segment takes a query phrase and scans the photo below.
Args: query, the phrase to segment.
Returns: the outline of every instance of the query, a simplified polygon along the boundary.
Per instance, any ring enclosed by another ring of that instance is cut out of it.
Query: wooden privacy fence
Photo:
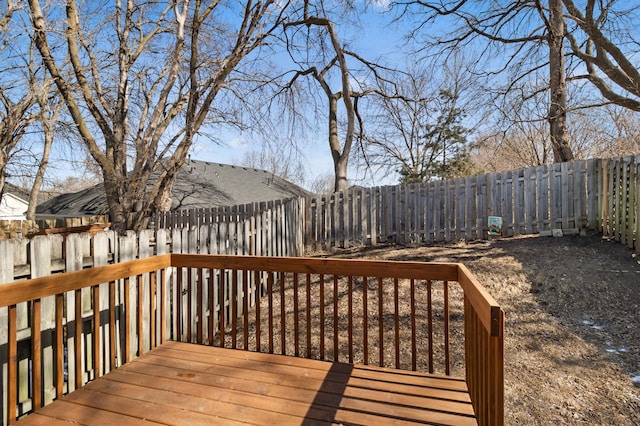
[[[193,253],[228,254],[275,256],[301,256],[304,250],[303,240],[304,207],[305,201],[302,197],[226,207],[219,207],[207,209],[193,209],[159,213],[154,216],[153,224],[156,230],[164,229],[171,232],[171,236],[180,234],[183,242],[181,246],[189,248],[172,252]]]
[[[37,409],[143,354],[168,339],[260,352],[343,362],[367,364],[465,377],[475,414],[480,425],[501,425],[504,421],[504,373],[503,368],[504,312],[463,265],[410,262],[177,254],[165,254],[142,259],[0,286],[0,307],[7,312],[0,325],[8,331],[8,342],[0,346],[0,352],[10,360],[1,377],[5,397],[1,407],[3,423]],[[250,292],[257,301],[260,291],[260,277],[266,277],[266,295],[250,310],[246,304]],[[21,336],[18,310],[28,305],[26,319],[30,330]],[[85,293],[93,308],[82,322],[77,321],[83,310]],[[52,318],[46,316],[46,305],[53,305]],[[231,321],[222,313],[232,310]],[[235,311],[243,303],[245,310]]]
[[[584,228],[596,228],[602,197],[602,160],[584,160],[442,181],[434,181],[417,184],[368,188],[356,187],[337,193],[308,199],[306,205],[305,246],[318,248],[345,247],[356,244],[374,245],[380,242],[403,243],[430,243],[465,239],[469,240],[487,238],[488,216],[502,217],[502,231],[505,236],[532,234],[551,234],[553,229],[562,229],[565,234],[575,233]]]
[[[602,231],[604,236],[610,237],[640,252],[640,244],[638,244],[638,235],[640,235],[640,156],[601,160],[601,165],[602,182],[599,189],[602,201],[599,213],[599,227]]]
[[[295,199],[272,203],[264,209],[254,210],[252,214],[239,215],[231,212],[238,207],[231,208],[225,213],[223,208],[216,218],[219,222],[213,222],[209,211],[198,218],[208,217],[208,221],[193,222],[175,222],[170,229],[144,230],[137,234],[130,232],[121,237],[112,231],[79,233],[70,235],[57,234],[7,240],[0,240],[0,284],[18,279],[36,277],[64,271],[119,262],[164,253],[190,253],[280,256],[299,256],[303,254],[302,233],[304,199]],[[198,217],[196,212],[182,212],[175,217],[187,218]]]
[[[302,197],[225,207],[177,210],[172,212],[160,212],[155,215],[152,222],[155,229],[202,229],[219,234],[222,240],[226,240],[237,247],[232,249],[233,253],[244,254],[271,255],[301,255],[303,240],[304,205],[305,201]],[[222,247],[208,252],[212,253],[228,253],[229,247]],[[207,236],[201,235],[201,240]]]

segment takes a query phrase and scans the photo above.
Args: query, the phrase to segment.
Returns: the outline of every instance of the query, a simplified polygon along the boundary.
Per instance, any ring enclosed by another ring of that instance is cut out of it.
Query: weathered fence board
[[[637,241],[640,230],[640,156],[630,157],[596,160],[600,166],[595,168],[600,174],[598,184],[598,192],[595,198],[599,206],[599,216],[598,220],[604,236],[610,237],[640,252],[640,245]]]

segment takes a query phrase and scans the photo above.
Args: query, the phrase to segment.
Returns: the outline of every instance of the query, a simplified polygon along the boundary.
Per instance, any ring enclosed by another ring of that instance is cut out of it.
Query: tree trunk
[[[550,102],[548,119],[550,126],[550,134],[555,162],[564,162],[573,160],[574,158],[570,145],[566,116],[567,108],[567,92],[563,43],[564,37],[564,26],[562,0],[549,0],[549,7],[550,11],[548,45],[549,43],[550,91]]]
[[[338,121],[337,117],[338,111],[338,95],[329,95],[329,142],[334,164],[335,179],[334,184],[334,192],[342,191],[347,189],[347,183],[348,150],[341,150],[340,141],[338,133]]]
[[[45,134],[45,141],[42,156],[31,188],[26,216],[27,220],[35,220],[36,209],[41,188],[47,166],[53,140],[53,129],[46,125]]]
[[[347,169],[348,163],[344,157],[334,165],[335,175],[335,179],[334,192],[337,192],[346,190],[348,186],[347,175]]]
[[[40,109],[39,120],[42,123],[44,144],[42,153],[30,192],[28,207],[25,215],[28,220],[35,220],[36,209],[41,188],[47,168],[54,137],[54,125],[58,118],[62,105],[56,101],[53,105],[47,103],[49,100],[48,92],[38,94],[37,101]],[[47,112],[50,107],[52,107],[52,114],[49,116]]]

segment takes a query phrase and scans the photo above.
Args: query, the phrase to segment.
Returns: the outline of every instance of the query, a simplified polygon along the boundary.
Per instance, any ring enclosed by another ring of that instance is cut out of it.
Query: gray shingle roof
[[[188,160],[178,173],[171,193],[172,203],[172,210],[182,209],[227,206],[274,200],[308,195],[307,191],[264,170],[200,161]],[[85,215],[89,216],[107,214],[108,210],[103,185],[99,185],[71,194],[63,194],[37,206],[37,213],[44,215],[63,215],[68,216]]]

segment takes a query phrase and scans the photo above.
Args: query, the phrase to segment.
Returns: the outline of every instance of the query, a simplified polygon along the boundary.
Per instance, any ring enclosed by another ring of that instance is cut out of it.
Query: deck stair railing
[[[0,365],[5,358],[7,374],[0,377],[5,397],[0,408],[3,424],[27,414],[171,339],[232,348],[333,361],[373,365],[465,377],[479,424],[503,424],[504,400],[503,358],[504,312],[465,267],[460,264],[361,260],[172,254],[0,285],[0,327],[8,329],[7,344],[0,347]],[[95,309],[82,319],[83,301],[88,296]],[[82,321],[67,320],[69,311]],[[53,309],[42,309],[48,303]]]

